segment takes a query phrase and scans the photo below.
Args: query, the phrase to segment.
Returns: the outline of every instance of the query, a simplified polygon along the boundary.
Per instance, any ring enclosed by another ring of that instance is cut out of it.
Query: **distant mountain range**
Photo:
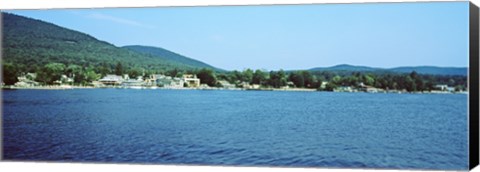
[[[334,72],[332,71],[340,72],[338,71],[351,72],[362,72],[383,73],[387,72],[394,73],[411,73],[413,70],[420,74],[443,75],[454,75],[467,76],[468,72],[468,68],[464,67],[446,67],[424,66],[406,67],[384,68],[378,68],[363,66],[357,66],[345,64],[338,65],[329,67],[320,67],[309,69],[309,71],[327,71]]]
[[[159,48],[137,46],[117,47],[107,42],[98,40],[90,35],[42,21],[8,13],[2,13],[2,26],[3,42],[2,46],[3,56],[3,63],[12,63],[20,66],[24,70],[31,71],[48,63],[54,62],[68,64],[75,64],[81,66],[104,66],[111,69],[119,62],[126,68],[141,68],[153,71],[178,69],[183,70],[206,68],[210,68],[215,70],[219,69],[199,61]]]
[[[220,69],[200,61],[184,56],[168,50],[158,47],[147,46],[135,45],[131,45],[129,46],[125,46],[121,47],[135,52],[137,52],[143,54],[151,55],[156,56],[162,59],[167,61],[171,61],[187,65],[194,66],[200,68],[209,68],[214,69],[220,71],[225,71],[222,69]]]
[[[225,70],[162,48],[149,46],[134,45],[121,47],[117,47],[107,42],[98,40],[90,35],[42,21],[21,16],[2,12],[2,17],[3,21],[2,26],[3,41],[2,48],[3,53],[2,58],[2,63],[13,63],[23,71],[34,71],[45,64],[53,62],[68,64],[75,64],[81,66],[103,66],[112,70],[118,62],[122,63],[126,68],[141,68],[154,71],[175,69],[184,70],[207,68],[217,71],[225,71]],[[467,68],[423,66],[413,67],[379,68],[343,64],[330,67],[319,67],[308,70],[313,71],[359,72],[371,72],[378,73],[382,72],[409,73],[413,71],[422,74],[445,75],[456,75],[467,76]]]

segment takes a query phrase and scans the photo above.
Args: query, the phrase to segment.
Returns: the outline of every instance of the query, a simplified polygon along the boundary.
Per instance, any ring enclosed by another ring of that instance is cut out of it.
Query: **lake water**
[[[315,92],[236,91],[167,90],[94,89],[76,90],[3,90],[3,158],[9,160],[144,163],[171,164],[312,167],[431,169],[444,169],[467,170],[468,164],[467,95],[453,94],[382,94]]]

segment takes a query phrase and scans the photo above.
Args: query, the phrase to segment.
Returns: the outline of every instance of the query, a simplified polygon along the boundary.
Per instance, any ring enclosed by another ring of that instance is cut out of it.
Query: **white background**
[[[401,1],[397,0],[201,0],[203,1],[195,0],[0,0],[0,9],[39,9],[62,8],[84,8],[107,7],[125,7],[180,6],[209,5],[247,5],[270,4],[326,3],[343,3],[366,2],[411,2],[428,1],[426,0],[405,0]],[[54,172],[67,171],[71,172],[100,171],[185,171],[211,172],[230,171],[237,172],[244,171],[263,172],[268,171],[291,172],[295,171],[312,172],[316,171],[337,172],[389,171],[394,172],[402,170],[392,170],[338,169],[314,168],[282,168],[260,167],[231,167],[209,166],[189,166],[157,165],[137,165],[115,164],[95,164],[73,163],[53,163],[31,162],[0,162],[0,167],[1,171],[42,171]],[[472,0],[473,4],[480,5],[480,0]],[[478,167],[472,172],[480,172],[480,167]],[[446,1],[444,0],[434,0],[437,1]]]

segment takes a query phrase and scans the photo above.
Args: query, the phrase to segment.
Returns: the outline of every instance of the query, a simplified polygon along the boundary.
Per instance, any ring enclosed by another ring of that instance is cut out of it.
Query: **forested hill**
[[[3,64],[8,64],[14,67],[17,71],[26,72],[35,72],[48,63],[61,63],[67,65],[78,65],[84,68],[91,67],[98,73],[113,73],[117,64],[121,63],[126,74],[130,70],[138,70],[154,72],[165,71],[176,69],[183,70],[193,70],[201,67],[214,68],[208,65],[200,66],[176,60],[172,60],[168,58],[160,58],[154,55],[140,53],[123,48],[117,47],[107,42],[98,40],[92,36],[42,21],[8,13],[2,13],[3,25],[3,43],[2,47],[3,53]]]
[[[420,74],[437,75],[450,75],[467,76],[467,67],[445,67],[425,66],[407,67],[385,68],[378,68],[363,66],[358,66],[343,64],[329,67],[321,67],[310,69],[310,71],[318,71],[341,72],[345,72],[349,73],[354,72],[358,72],[381,73],[410,73],[414,71]]]
[[[218,71],[224,71],[224,70],[216,68],[210,65],[200,61],[187,57],[171,51],[158,47],[147,46],[135,45],[129,45],[131,46],[126,46],[122,47],[136,52],[149,55],[158,56],[158,57],[168,61],[172,61],[192,66],[202,68],[207,68],[214,69]]]
[[[404,73],[409,73],[413,71],[415,71],[421,74],[441,75],[454,75],[467,76],[469,70],[465,67],[444,67],[426,66],[420,66],[416,67],[400,67],[388,69],[395,72]]]

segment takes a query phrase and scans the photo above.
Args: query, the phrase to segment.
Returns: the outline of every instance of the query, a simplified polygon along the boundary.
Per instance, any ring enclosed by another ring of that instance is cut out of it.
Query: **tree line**
[[[362,72],[351,72],[349,73],[341,72],[342,74],[332,71],[317,71],[313,72],[305,70],[295,71],[283,71],[285,70],[272,71],[254,70],[248,69],[241,71],[236,71],[215,74],[215,72],[207,69],[202,69],[199,77],[202,83],[208,84],[210,86],[219,86],[216,80],[225,80],[236,85],[249,84],[257,84],[265,88],[280,88],[286,86],[292,86],[296,88],[308,88],[328,91],[332,91],[339,87],[360,87],[361,84],[387,90],[405,90],[409,92],[426,91],[436,90],[435,85],[441,84],[453,87],[458,91],[465,90],[467,86],[466,77],[462,76],[432,75],[419,74],[413,70],[411,73],[383,73],[385,74]],[[204,79],[204,75],[210,76]]]
[[[74,82],[73,85],[90,85],[92,81],[96,81],[108,74],[123,75],[128,74],[130,78],[136,78],[140,76],[145,78],[150,76],[152,74],[163,74],[175,77],[180,77],[185,73],[191,73],[196,74],[198,70],[186,68],[160,69],[147,69],[130,65],[126,65],[118,61],[114,66],[113,64],[104,62],[96,65],[88,64],[81,65],[73,63],[67,63],[51,62],[44,65],[26,65],[21,63],[3,62],[2,66],[3,70],[2,82],[6,85],[13,85],[18,81],[18,77],[23,76],[27,73],[35,73],[37,77],[33,80],[43,85],[51,85],[55,83],[55,81],[60,80],[62,75],[73,78]]]
[[[410,92],[434,90],[436,84],[444,84],[453,87],[459,91],[467,88],[466,76],[460,76],[434,75],[419,74],[414,71],[410,73],[380,73],[358,72],[312,71],[303,70],[297,71],[283,71],[285,70],[271,71],[246,69],[242,71],[235,70],[233,71],[219,72],[207,68],[186,70],[176,68],[169,70],[148,70],[136,67],[124,67],[119,61],[115,66],[105,64],[97,66],[80,66],[75,64],[49,63],[41,67],[37,67],[35,71],[27,71],[37,73],[36,81],[46,85],[52,84],[61,78],[61,75],[65,75],[74,79],[74,84],[79,85],[87,85],[95,81],[108,74],[114,74],[119,75],[128,74],[131,78],[135,78],[139,76],[148,77],[152,74],[162,74],[174,77],[180,77],[184,74],[196,74],[202,84],[206,84],[213,87],[218,87],[222,86],[219,81],[224,80],[237,86],[241,86],[247,84],[251,85],[255,84],[265,88],[279,88],[287,86],[298,88],[307,88],[330,91],[343,86],[358,87],[362,84],[387,90],[405,90]],[[24,74],[26,68],[20,64],[3,63],[3,82],[7,85],[12,85],[18,81],[17,77]]]

